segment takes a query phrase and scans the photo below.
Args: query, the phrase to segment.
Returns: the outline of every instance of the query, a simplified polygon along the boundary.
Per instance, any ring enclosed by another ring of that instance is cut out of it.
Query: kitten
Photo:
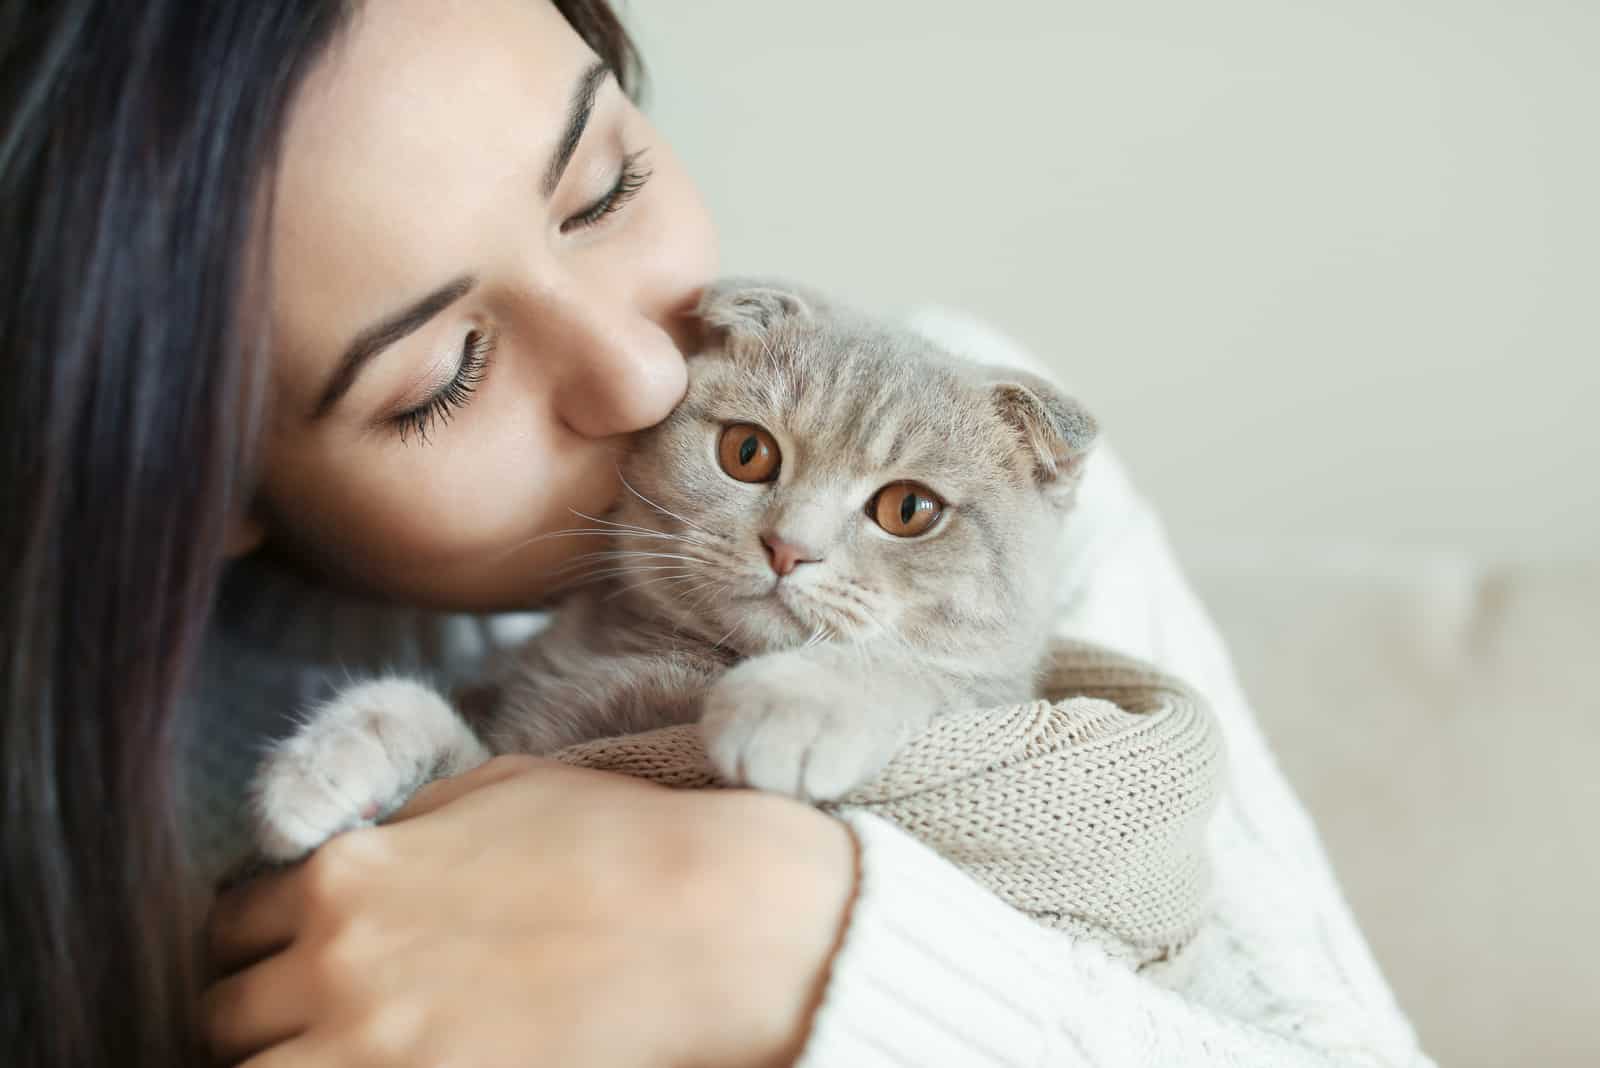
[[[690,361],[688,395],[667,420],[641,435],[622,467],[624,498],[599,524],[613,548],[592,555],[590,582],[565,601],[555,619],[456,708],[421,682],[392,678],[353,686],[313,712],[298,732],[271,752],[253,786],[263,854],[278,861],[298,858],[341,830],[383,818],[426,781],[474,767],[496,752],[550,753],[579,741],[698,721],[710,762],[726,781],[813,800],[835,799],[874,777],[905,742],[943,712],[1029,700],[1047,645],[1059,532],[1098,429],[1085,409],[1033,375],[959,361],[911,331],[858,315],[787,284],[732,280],[708,289],[699,311],[711,342]]]

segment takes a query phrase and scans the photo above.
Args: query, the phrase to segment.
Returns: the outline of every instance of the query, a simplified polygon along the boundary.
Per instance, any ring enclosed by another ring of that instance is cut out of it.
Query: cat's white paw
[[[263,763],[252,785],[258,851],[269,860],[297,860],[340,832],[377,822],[402,805],[418,787],[459,761],[462,733],[474,747],[477,741],[440,695],[420,683],[401,679],[385,679],[355,685],[313,711],[298,731],[275,747]]]
[[[835,800],[875,777],[900,745],[903,731],[863,702],[861,690],[840,677],[821,675],[815,665],[781,655],[749,661],[729,671],[711,687],[704,700],[700,728],[711,764],[727,781],[811,801]]]

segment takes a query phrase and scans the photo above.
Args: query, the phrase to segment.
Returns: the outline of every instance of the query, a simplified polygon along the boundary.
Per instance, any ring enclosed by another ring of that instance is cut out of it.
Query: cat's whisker
[[[721,647],[725,641],[738,631],[743,623],[742,618],[735,621],[734,626],[727,631],[723,636],[711,643],[715,647]]]
[[[628,593],[660,585],[689,582],[699,578],[699,574],[683,574],[657,577],[634,583],[626,583],[618,590],[606,595],[602,600],[609,601]]]
[[[613,539],[615,543],[626,544],[635,539],[649,542],[654,541],[672,542],[695,548],[711,548],[712,544],[700,538],[667,532],[648,530],[609,530],[601,529],[585,533],[602,535]]]
[[[612,572],[620,577],[623,590],[639,590],[647,585],[652,585],[659,580],[673,579],[682,580],[699,579],[700,573],[691,569],[684,569],[676,574],[664,574],[664,576],[651,576],[650,582],[630,582],[630,577],[637,575],[643,578],[644,568],[627,568],[626,571]]]
[[[573,509],[568,509],[576,516],[618,531],[623,535],[629,534],[642,537],[654,537],[698,543],[702,540],[680,532],[669,532],[636,524],[620,522],[590,515]]]
[[[685,628],[690,626],[694,621],[679,613],[670,613],[672,624],[671,636],[674,640],[685,638]],[[697,625],[693,631],[687,635],[688,640],[697,644],[703,644],[705,640],[704,635]],[[703,602],[697,598],[690,607],[699,608]],[[703,593],[705,587],[694,587],[694,592]]]
[[[584,555],[597,558],[640,558],[685,560],[697,563],[706,563],[703,557],[681,553],[660,551],[651,549],[620,549],[618,550],[603,550]]]
[[[718,578],[714,578],[702,587],[696,587],[694,599],[689,607],[698,612],[708,612],[712,606],[720,602],[725,603],[726,599],[733,588],[731,584]]]
[[[679,560],[701,565],[709,564],[704,558],[689,555],[648,550],[603,550],[584,554],[575,557],[556,569],[556,574],[592,561],[651,560]]]
[[[692,598],[691,608],[702,609],[708,602],[725,594],[727,588],[726,584],[713,580],[684,591],[681,596],[686,599]]]
[[[691,576],[683,576],[675,581],[682,582],[687,582],[699,580],[697,584],[684,589],[673,590],[673,596],[683,603],[700,591],[717,584],[715,579],[706,580],[703,575],[693,575]]]
[[[560,569],[572,568],[578,564],[596,560],[680,560],[704,566],[712,566],[715,562],[690,547],[690,552],[669,552],[668,547],[647,547],[645,548],[597,548],[594,552],[580,553],[561,565]]]
[[[634,524],[624,523],[602,517],[589,514],[576,509],[569,509],[570,513],[579,518],[608,527],[638,530],[650,529]]]
[[[860,610],[874,629],[873,638],[879,641],[885,641],[894,646],[916,655],[921,655],[922,651],[915,647],[909,639],[897,629],[884,625],[870,606],[863,601],[860,605]]]
[[[840,603],[833,590],[823,584],[808,590],[809,598],[817,607],[844,618],[846,622],[858,625],[865,622],[849,605]]]
[[[673,637],[683,636],[686,626],[694,625],[696,633],[690,636],[699,641],[704,641],[703,629],[692,616],[704,610],[707,604],[725,595],[728,589],[727,583],[713,577],[692,586],[676,594],[677,600],[688,612],[674,613]]]
[[[627,536],[630,532],[617,531],[600,528],[564,528],[564,529],[545,533],[532,538],[526,539],[521,544],[526,545],[534,542],[560,538],[605,536],[610,537],[620,537]]]
[[[829,585],[829,590],[849,602],[857,606],[864,612],[871,614],[875,603],[874,598],[877,593],[875,589],[868,587],[864,584],[847,581],[843,581]]]
[[[634,574],[650,572],[671,571],[687,574],[696,574],[696,570],[680,565],[666,564],[664,565],[625,565],[605,567],[593,572],[585,573],[582,577],[589,578],[593,577]]]
[[[568,532],[553,532],[532,537],[523,540],[498,552],[488,555],[487,560],[496,562],[546,538],[566,533]],[[581,532],[571,532],[574,537]]]
[[[711,536],[710,532],[675,512],[661,505],[642,494],[629,483],[619,467],[618,476],[625,488],[643,503],[664,515],[674,519],[688,527],[699,532]]]
[[[834,636],[831,628],[827,624],[819,623],[814,630],[812,634],[801,648],[808,649],[832,640]]]
[[[822,584],[819,588],[846,601],[865,608],[870,607],[870,600],[861,592],[844,582]]]
[[[557,584],[553,592],[563,593],[620,575],[643,572],[673,570],[688,575],[696,574],[695,570],[679,565],[657,565],[641,567],[615,567],[602,569],[594,572],[580,573],[572,576],[567,580]]]
[[[623,534],[630,537],[643,537],[702,545],[707,543],[700,539],[666,531],[655,531],[644,526],[634,526],[602,520],[577,512],[573,513],[595,523],[605,523],[609,526],[593,526],[589,529],[582,526],[573,526],[528,537],[489,556],[490,560],[501,560],[532,545],[559,537],[617,537]]]

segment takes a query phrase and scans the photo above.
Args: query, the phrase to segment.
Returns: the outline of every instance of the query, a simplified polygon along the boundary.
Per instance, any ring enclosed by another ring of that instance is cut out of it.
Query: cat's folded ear
[[[767,278],[734,277],[717,281],[706,287],[699,302],[697,315],[708,328],[734,335],[765,335],[784,321],[813,318],[823,309],[824,301],[815,291],[783,280]]]
[[[1044,378],[1024,372],[996,369],[994,379],[990,385],[992,401],[998,414],[1016,433],[1024,462],[1031,464],[1034,478],[1050,497],[1060,496],[1068,500],[1081,477],[1084,464],[1098,436],[1098,423],[1085,407]]]

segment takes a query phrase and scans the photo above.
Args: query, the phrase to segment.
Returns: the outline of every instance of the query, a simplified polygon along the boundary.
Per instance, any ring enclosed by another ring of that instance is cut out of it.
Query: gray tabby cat
[[[298,732],[271,752],[253,786],[261,852],[272,859],[294,860],[344,829],[382,819],[427,780],[464,771],[501,752],[549,753],[584,740],[697,721],[714,770],[730,782],[813,800],[835,799],[872,778],[905,742],[943,712],[1029,700],[1046,646],[1060,530],[1097,428],[1085,409],[1033,375],[960,361],[910,331],[846,311],[788,284],[732,281],[711,287],[700,305],[710,347],[690,361],[688,395],[666,421],[641,435],[623,466],[625,498],[599,525],[615,547],[594,557],[593,581],[565,601],[555,619],[456,708],[417,680],[389,679],[355,685],[312,712]]]

